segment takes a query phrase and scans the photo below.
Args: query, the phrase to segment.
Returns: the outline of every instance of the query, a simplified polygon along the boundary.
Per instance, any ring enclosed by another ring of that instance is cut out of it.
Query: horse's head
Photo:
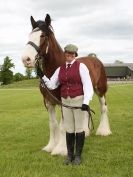
[[[40,21],[35,21],[33,17],[30,18],[32,27],[32,31],[29,35],[29,40],[25,47],[24,51],[22,55],[22,60],[24,64],[25,67],[34,67],[35,65],[36,60],[37,56],[43,56],[47,54],[49,45],[48,36],[49,38],[49,33],[51,33],[52,32],[51,27],[51,19],[49,15],[47,14],[44,21],[38,20]]]

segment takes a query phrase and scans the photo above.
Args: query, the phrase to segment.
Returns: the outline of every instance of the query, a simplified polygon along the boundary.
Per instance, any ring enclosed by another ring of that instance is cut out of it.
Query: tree
[[[25,70],[26,74],[26,78],[28,79],[31,79],[32,77],[32,69],[30,68],[26,68],[26,72]]]
[[[24,79],[24,76],[20,73],[16,73],[13,77],[13,79],[15,82],[20,81]]]
[[[13,60],[11,59],[7,56],[4,58],[4,62],[2,66],[1,65],[0,79],[1,82],[3,82],[1,83],[5,85],[11,83],[13,80],[13,71],[12,73],[11,68],[14,68],[15,66],[11,61]]]

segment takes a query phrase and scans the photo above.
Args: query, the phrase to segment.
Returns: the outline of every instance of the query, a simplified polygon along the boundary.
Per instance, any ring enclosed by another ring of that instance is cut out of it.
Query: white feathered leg
[[[101,118],[99,126],[96,132],[96,135],[106,136],[111,134],[112,133],[110,129],[108,116],[107,113],[108,111],[107,106],[105,101],[105,97],[103,96],[104,97],[99,97],[99,99],[101,107]]]
[[[47,105],[49,116],[49,123],[50,133],[50,137],[48,145],[43,148],[42,150],[49,152],[52,152],[54,148],[57,144],[59,139],[59,128],[58,123],[56,119],[55,108],[55,106],[48,104]]]
[[[59,141],[57,145],[53,150],[51,154],[54,155],[55,155],[59,154],[65,156],[63,155],[67,155],[66,140],[66,133],[63,119],[61,118],[60,124],[60,128]]]

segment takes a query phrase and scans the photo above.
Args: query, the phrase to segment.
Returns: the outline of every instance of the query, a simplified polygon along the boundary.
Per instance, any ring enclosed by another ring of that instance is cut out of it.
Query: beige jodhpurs
[[[85,131],[83,130],[83,126],[85,115],[85,111],[81,111],[81,109],[71,109],[63,107],[62,108],[65,128],[68,133],[75,133],[73,132],[77,133]],[[83,101],[83,96],[78,96],[74,98],[67,97],[66,99],[62,98],[62,102],[67,105],[72,106],[80,106],[81,108]]]

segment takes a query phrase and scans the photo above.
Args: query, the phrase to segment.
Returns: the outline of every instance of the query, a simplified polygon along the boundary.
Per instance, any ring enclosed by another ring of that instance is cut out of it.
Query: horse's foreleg
[[[48,111],[49,115],[49,123],[50,133],[50,137],[48,145],[43,148],[42,150],[44,150],[48,152],[52,152],[52,151],[58,142],[59,136],[59,128],[57,120],[56,121],[55,106],[53,105],[47,104]]]
[[[96,132],[96,135],[99,135],[106,136],[111,134],[110,126],[109,125],[109,121],[107,113],[108,111],[106,103],[105,98],[104,96],[100,97],[99,96],[99,100],[101,108],[101,118],[99,126]]]
[[[57,145],[53,150],[51,154],[54,155],[60,154],[61,155],[67,155],[66,140],[66,133],[63,119],[61,118],[60,125],[59,129],[60,127],[59,141]]]

